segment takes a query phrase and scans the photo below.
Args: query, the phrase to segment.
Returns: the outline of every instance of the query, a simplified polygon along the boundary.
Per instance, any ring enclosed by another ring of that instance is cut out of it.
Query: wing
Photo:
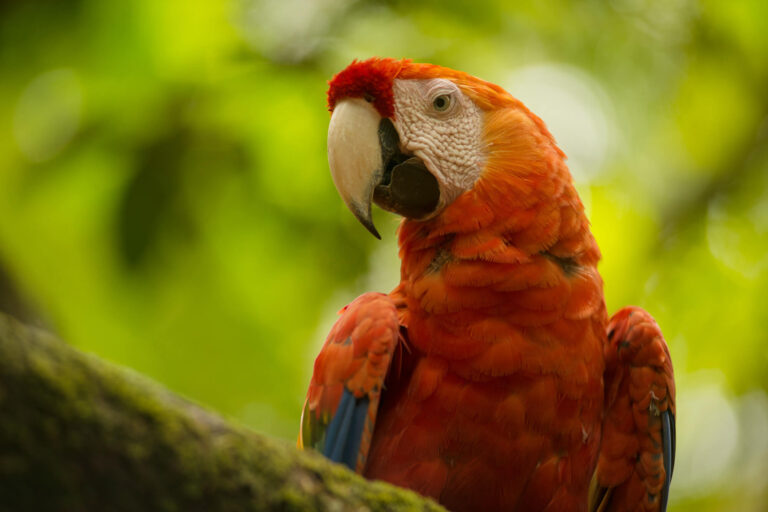
[[[616,313],[609,321],[605,380],[606,406],[600,455],[590,494],[590,510],[600,512],[637,510],[666,511],[675,455],[675,392],[673,371],[669,350],[657,324],[648,313],[638,307],[627,307]]]
[[[341,316],[333,327],[315,362],[314,369],[302,415],[298,444],[299,448],[315,448],[333,461],[342,463],[359,472],[363,472],[376,418],[380,395],[395,349],[400,343],[400,327],[395,303],[386,294],[368,293],[359,297],[340,312]]]

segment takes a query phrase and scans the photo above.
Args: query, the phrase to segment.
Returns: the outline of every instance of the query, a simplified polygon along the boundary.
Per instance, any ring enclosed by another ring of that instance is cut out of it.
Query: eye
[[[450,107],[452,99],[449,94],[443,94],[434,98],[432,104],[434,109],[439,112],[444,112]]]

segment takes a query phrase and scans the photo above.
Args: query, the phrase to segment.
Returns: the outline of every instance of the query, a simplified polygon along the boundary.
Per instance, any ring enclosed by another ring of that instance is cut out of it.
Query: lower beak
[[[348,98],[336,103],[330,122],[328,134],[328,158],[333,181],[344,202],[360,222],[377,238],[381,238],[372,221],[371,203],[375,202],[384,209],[412,219],[423,219],[434,213],[439,202],[440,192],[437,180],[417,156],[403,154],[400,149],[400,141],[396,130],[390,119],[382,118],[370,102],[357,98]]]

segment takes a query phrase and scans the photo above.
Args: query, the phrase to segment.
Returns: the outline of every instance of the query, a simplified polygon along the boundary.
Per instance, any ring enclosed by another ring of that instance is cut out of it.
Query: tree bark
[[[302,452],[285,442],[269,439],[227,422],[216,415],[164,389],[140,375],[79,352],[41,330],[28,327],[0,313],[0,511],[190,511],[419,510],[442,510],[439,506],[411,492],[379,482],[370,482],[314,453]]]

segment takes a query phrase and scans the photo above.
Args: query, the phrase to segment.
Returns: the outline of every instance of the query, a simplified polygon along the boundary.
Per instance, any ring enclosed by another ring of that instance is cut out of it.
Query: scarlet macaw
[[[560,149],[542,121],[501,87],[451,69],[403,60],[375,58],[353,63],[330,81],[327,103],[332,114],[328,134],[328,157],[333,180],[343,200],[362,224],[378,238],[371,216],[371,202],[405,217],[399,229],[401,282],[390,294],[366,293],[342,310],[316,361],[302,417],[298,446],[311,447],[371,479],[381,479],[434,498],[451,510],[522,510],[583,511],[666,510],[675,449],[674,382],[669,351],[657,324],[648,313],[637,307],[624,308],[608,320],[597,263],[601,256]]]

